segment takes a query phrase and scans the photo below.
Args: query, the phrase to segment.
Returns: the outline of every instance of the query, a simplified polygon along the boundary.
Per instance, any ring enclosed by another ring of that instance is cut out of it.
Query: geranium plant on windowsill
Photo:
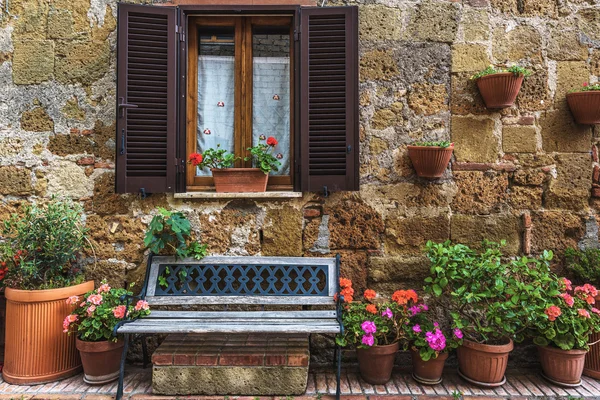
[[[254,146],[247,148],[251,155],[244,158],[244,161],[251,161],[256,168],[233,168],[234,163],[242,158],[222,149],[218,144],[216,149],[211,148],[207,149],[202,153],[192,153],[189,157],[189,162],[194,166],[202,168],[210,168],[213,176],[216,192],[230,193],[241,192],[262,192],[266,191],[268,181],[269,173],[276,170],[277,172],[282,163],[278,161],[283,156],[280,154],[272,155],[278,142],[274,137],[267,137],[260,135],[258,143]]]

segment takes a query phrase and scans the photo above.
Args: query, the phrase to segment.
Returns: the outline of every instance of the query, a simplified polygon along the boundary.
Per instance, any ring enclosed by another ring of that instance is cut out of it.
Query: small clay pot
[[[410,350],[413,368],[413,378],[418,382],[427,385],[435,385],[442,382],[442,375],[446,359],[448,358],[449,354],[448,352],[439,354],[437,358],[426,361],[423,361],[418,351],[411,348]]]
[[[581,378],[585,362],[586,350],[564,350],[550,346],[538,346],[538,352],[543,373],[544,378],[557,385],[567,387],[575,387],[581,385]]]
[[[83,382],[92,385],[101,385],[116,380],[119,375],[120,364],[124,341],[121,339],[116,342],[110,341],[91,342],[87,341],[83,341],[77,338],[76,345],[80,353],[84,372]]]
[[[447,167],[453,152],[454,146],[452,143],[449,147],[444,148],[436,146],[408,146],[408,155],[419,177],[430,179],[435,179],[441,177],[445,171]]]
[[[359,368],[362,379],[371,384],[376,385],[383,385],[390,380],[396,354],[399,348],[399,343],[397,342],[390,345],[376,346],[364,349],[359,347],[357,350],[357,356],[359,364]]]
[[[568,104],[576,122],[580,124],[585,124],[589,125],[600,124],[600,91],[586,91],[584,92],[578,92],[568,93],[566,96]]]
[[[592,345],[589,350],[585,357],[585,363],[583,373],[583,375],[591,377],[595,379],[600,379],[600,343],[595,343],[597,344]],[[590,336],[589,342],[592,343],[600,341],[600,331],[599,333],[595,333]],[[600,295],[596,297],[596,303],[600,304]]]
[[[459,375],[464,379],[469,382],[482,387],[497,387],[502,385],[506,382],[505,373],[507,365],[509,353],[514,347],[513,341],[509,339],[507,344],[499,345],[494,345],[482,344],[464,339],[462,345],[458,347],[457,352],[459,367]]]
[[[517,75],[509,72],[507,73],[500,73],[483,76],[476,81],[478,87],[481,95],[488,109],[499,109],[511,107],[513,105],[520,90],[524,77],[523,75]]]
[[[268,174],[265,174],[260,168],[226,168],[222,169],[211,169],[214,181],[216,192],[230,193],[243,192],[265,192],[266,190],[268,179]]]

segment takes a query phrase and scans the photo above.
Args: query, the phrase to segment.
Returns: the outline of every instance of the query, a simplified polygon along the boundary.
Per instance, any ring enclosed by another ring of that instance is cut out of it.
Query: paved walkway
[[[507,377],[508,381],[503,387],[492,390],[477,388],[464,382],[451,369],[445,372],[443,384],[430,387],[418,384],[412,379],[409,373],[399,371],[395,372],[391,381],[384,386],[373,386],[361,380],[355,371],[343,372],[342,393],[349,400],[373,400],[381,396],[386,396],[385,400],[458,399],[460,394],[469,400],[496,399],[511,399],[515,400],[536,399],[600,399],[600,381],[584,377],[582,386],[576,389],[564,389],[548,384],[535,373],[524,371],[511,371]],[[44,385],[30,386],[20,386],[10,385],[0,380],[0,399],[27,400],[31,399],[40,400],[108,400],[113,398],[116,391],[116,383],[100,386],[91,386],[84,384],[80,375],[65,380]],[[214,400],[254,400],[259,398],[248,397],[224,396],[183,396],[175,397],[155,396],[151,395],[151,368],[145,369],[129,366],[125,378],[125,398],[131,400],[183,399]],[[294,398],[294,400],[322,399],[330,400],[330,395],[335,394],[335,375],[330,371],[316,371],[310,373],[307,390],[304,396]],[[292,400],[292,398],[271,397],[262,397],[258,400]]]

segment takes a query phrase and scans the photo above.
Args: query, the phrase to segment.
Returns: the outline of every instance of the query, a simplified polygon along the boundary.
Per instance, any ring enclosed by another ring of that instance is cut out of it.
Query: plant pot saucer
[[[496,383],[480,382],[467,377],[458,369],[458,375],[463,379],[468,382],[481,387],[488,388],[493,388],[501,386],[505,384],[506,382],[506,376],[503,376],[502,380],[501,381]]]
[[[582,382],[581,380],[577,383],[574,384],[562,382],[557,381],[552,379],[547,376],[542,372],[541,373],[542,377],[549,382],[553,384],[561,387],[570,388],[575,388],[581,386]]]
[[[119,371],[114,372],[116,373],[112,373],[104,376],[88,378],[89,377],[85,374],[84,373],[83,381],[87,384],[95,386],[103,385],[107,383],[113,382],[119,378]]]
[[[413,372],[412,374],[412,378],[417,382],[426,385],[436,385],[441,383],[443,379],[442,377],[436,380],[430,380],[418,377]]]

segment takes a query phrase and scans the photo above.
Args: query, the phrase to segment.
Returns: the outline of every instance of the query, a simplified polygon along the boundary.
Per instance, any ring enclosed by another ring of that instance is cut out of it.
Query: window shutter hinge
[[[295,30],[294,33],[294,41],[299,41],[300,32],[299,30]]]
[[[183,173],[185,170],[185,162],[184,160],[180,158],[176,158],[175,162],[176,172],[177,173]]]
[[[185,36],[183,28],[180,26],[176,25],[175,27],[176,33],[180,34],[179,35],[179,39],[181,42],[185,42]]]

